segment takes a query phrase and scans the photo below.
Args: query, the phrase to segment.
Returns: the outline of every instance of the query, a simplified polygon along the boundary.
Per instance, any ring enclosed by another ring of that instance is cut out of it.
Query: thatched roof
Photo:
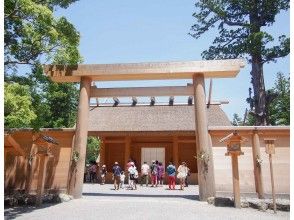
[[[126,107],[91,107],[89,117],[89,132],[94,131],[102,132],[121,131],[191,131],[195,131],[195,123],[194,106],[182,105],[177,106],[148,106]],[[208,109],[208,126],[230,126],[231,124],[228,118],[219,105],[211,105]]]

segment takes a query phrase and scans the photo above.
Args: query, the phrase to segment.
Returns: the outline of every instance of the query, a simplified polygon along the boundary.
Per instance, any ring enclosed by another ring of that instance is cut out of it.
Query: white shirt
[[[125,179],[125,174],[121,174],[120,176],[120,180],[122,183]]]
[[[129,173],[131,174],[135,174],[136,170],[136,169],[135,165],[134,167],[131,166],[128,170]]]
[[[144,164],[141,166],[141,170],[142,174],[147,175],[149,171],[150,168],[148,164]]]

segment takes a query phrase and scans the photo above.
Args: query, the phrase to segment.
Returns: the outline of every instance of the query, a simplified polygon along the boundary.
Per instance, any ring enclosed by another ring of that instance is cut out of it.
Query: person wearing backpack
[[[136,184],[136,180],[138,177],[138,172],[136,168],[134,163],[132,161],[131,166],[132,167],[129,167],[128,171],[130,175],[130,187],[133,191],[133,189],[137,189]]]
[[[155,160],[153,160],[152,163],[151,167],[150,165],[151,175],[151,187],[152,187],[156,186],[157,188],[157,182],[158,168]]]
[[[119,190],[120,180],[120,175],[122,170],[118,163],[119,162],[115,162],[113,168],[113,172],[114,186],[115,190]]]

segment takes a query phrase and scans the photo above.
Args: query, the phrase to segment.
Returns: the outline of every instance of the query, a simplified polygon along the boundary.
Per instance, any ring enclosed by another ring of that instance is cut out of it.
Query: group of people
[[[168,185],[170,190],[174,190],[176,183],[176,178],[178,178],[180,182],[180,189],[183,190],[185,186],[188,186],[188,176],[190,176],[190,170],[185,162],[184,162],[176,169],[175,165],[171,161],[166,168],[166,173],[165,168],[162,163],[156,160],[153,160],[150,166],[145,161],[141,167],[141,174],[140,178],[135,162],[130,159],[126,165],[126,174],[119,165],[118,162],[115,162],[112,170],[113,172],[114,187],[116,191],[120,188],[125,188],[124,182],[127,177],[128,184],[127,188],[135,190],[139,181],[141,186],[144,184],[148,187],[149,183],[149,177],[151,181],[151,187],[162,186],[164,181],[165,173],[167,174],[168,178]]]
[[[152,187],[162,186],[165,178],[165,174],[167,174],[168,180],[168,185],[170,190],[174,190],[176,183],[176,178],[178,178],[180,183],[180,190],[184,190],[184,187],[188,187],[188,178],[190,175],[190,170],[185,162],[182,162],[180,166],[176,169],[175,165],[171,162],[169,162],[169,165],[165,168],[162,162],[155,160],[154,159],[150,165],[148,165],[147,162],[142,163],[140,177],[134,160],[129,160],[126,166],[126,173],[121,167],[118,162],[115,162],[112,168],[112,178],[114,182],[114,189],[117,190],[125,188],[125,181],[127,180],[128,185],[127,186],[128,189],[136,190],[139,182],[142,187],[144,183],[148,187],[150,178],[151,186]],[[90,172],[90,182],[93,182],[96,177],[97,179],[97,165],[94,164],[88,168],[87,171]],[[101,184],[105,184],[105,181],[107,172],[106,165],[103,165],[100,170]]]

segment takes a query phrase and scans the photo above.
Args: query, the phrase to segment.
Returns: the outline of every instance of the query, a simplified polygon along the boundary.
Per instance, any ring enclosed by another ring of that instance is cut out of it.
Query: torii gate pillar
[[[79,101],[77,118],[74,145],[72,154],[77,152],[78,158],[77,162],[71,161],[71,167],[69,177],[69,188],[68,193],[75,198],[82,198],[82,193],[84,174],[85,164],[86,150],[88,131],[88,124],[89,104],[90,92],[91,82],[91,78],[87,77],[81,77],[80,88],[80,94]]]
[[[208,125],[207,118],[207,110],[205,92],[204,74],[196,74],[193,76],[194,94],[195,120],[196,140],[196,152],[198,156],[197,162],[198,170],[199,197],[200,201],[205,201],[209,197],[215,197],[215,183],[214,174],[213,157],[212,148],[209,143]],[[203,160],[199,159],[199,155],[204,155]]]

